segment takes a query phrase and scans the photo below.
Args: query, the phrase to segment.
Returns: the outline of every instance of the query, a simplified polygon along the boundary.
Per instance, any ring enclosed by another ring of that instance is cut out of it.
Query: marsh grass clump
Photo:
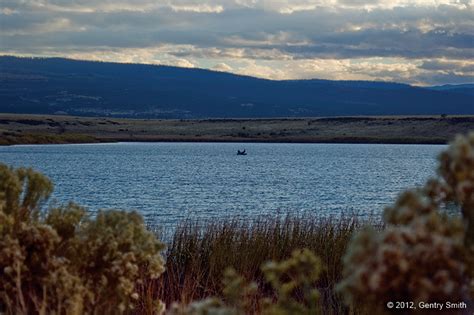
[[[88,216],[83,208],[72,204],[44,211],[42,207],[52,193],[53,185],[46,177],[29,169],[12,169],[4,165],[0,165],[0,313],[13,314],[115,314],[134,309],[139,297],[136,291],[139,284],[145,280],[157,278],[164,270],[164,263],[160,255],[163,245],[157,241],[154,235],[146,230],[141,217],[137,214],[120,211],[100,211],[94,219]],[[155,303],[156,311],[163,308],[159,303]]]
[[[185,222],[177,227],[171,237],[166,252],[166,271],[159,279],[146,283],[143,291],[155,298],[160,298],[168,305],[178,302],[185,304],[213,297],[221,299],[226,295],[224,282],[226,271],[230,266],[242,279],[243,283],[252,282],[260,288],[255,293],[246,295],[245,302],[248,306],[245,314],[254,314],[260,312],[259,301],[277,294],[261,268],[270,261],[281,262],[291,258],[294,250],[306,248],[319,257],[322,267],[317,280],[313,283],[320,293],[320,304],[324,304],[327,308],[326,314],[340,314],[345,308],[340,298],[333,289],[337,282],[341,280],[342,268],[342,258],[353,232],[359,229],[364,223],[352,218],[345,217],[335,218],[323,218],[317,214],[306,213],[299,215],[282,215],[275,217],[263,216],[252,221],[235,219],[218,220],[201,224],[191,221]],[[378,223],[370,221],[377,228],[381,228]]]

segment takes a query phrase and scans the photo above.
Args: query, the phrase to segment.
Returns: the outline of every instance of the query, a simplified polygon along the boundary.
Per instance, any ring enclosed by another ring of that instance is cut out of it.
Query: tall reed
[[[259,294],[273,294],[268,286],[263,285],[264,281],[260,266],[269,260],[280,261],[288,258],[295,249],[308,248],[320,257],[324,268],[318,283],[318,288],[322,296],[322,301],[327,309],[336,312],[343,308],[342,299],[334,293],[333,287],[341,280],[342,268],[342,258],[352,234],[363,224],[352,217],[322,218],[315,214],[308,213],[298,216],[294,215],[278,216],[273,218],[263,217],[250,221],[237,219],[223,220],[201,224],[191,220],[185,221],[176,228],[170,240],[166,253],[166,270],[162,277],[146,285],[142,288],[145,299],[160,299],[168,305],[174,302],[186,303],[212,296],[222,296],[224,270],[229,267],[233,267],[243,277],[260,285]],[[144,302],[142,311],[145,311],[147,302]],[[372,224],[378,225],[372,220]]]

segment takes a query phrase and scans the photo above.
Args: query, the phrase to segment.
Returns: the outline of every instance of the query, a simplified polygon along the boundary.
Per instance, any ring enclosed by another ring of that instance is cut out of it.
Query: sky
[[[26,56],[58,56],[78,59],[170,65],[203,68],[273,79],[298,79],[371,80],[394,81],[418,85],[474,83],[474,0],[291,0],[204,0],[200,1],[176,0],[0,0],[0,54]]]

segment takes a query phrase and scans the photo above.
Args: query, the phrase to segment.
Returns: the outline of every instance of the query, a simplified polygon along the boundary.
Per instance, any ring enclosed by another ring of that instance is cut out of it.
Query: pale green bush
[[[263,306],[263,314],[319,314],[319,293],[316,287],[316,282],[319,278],[322,268],[320,259],[307,249],[294,251],[290,258],[280,263],[274,262],[270,262],[261,267],[267,281],[269,282],[276,293],[276,299],[265,299]]]
[[[47,178],[29,169],[12,169],[0,164],[0,311],[9,314],[116,314],[131,310],[139,298],[135,288],[144,280],[157,278],[164,270],[164,263],[160,253],[164,246],[145,228],[141,217],[134,212],[112,211],[100,211],[94,219],[87,216],[84,209],[72,204],[42,212],[42,206],[51,194],[53,186]],[[158,303],[156,312],[162,312],[163,306]]]
[[[315,315],[320,313],[321,309],[319,302],[319,293],[315,285],[322,269],[320,259],[314,255],[310,250],[295,250],[290,258],[281,262],[268,262],[261,267],[266,280],[274,292],[274,296],[263,298],[256,302],[261,314],[272,315]],[[256,283],[248,283],[232,269],[228,269],[225,274],[224,281],[224,299],[210,298],[187,305],[174,304],[168,314],[173,315],[246,315],[251,306],[249,302],[252,295],[256,294],[258,289]]]
[[[245,315],[248,308],[249,298],[252,295],[256,292],[257,288],[255,283],[247,283],[244,278],[237,274],[237,272],[232,268],[228,268],[224,273],[224,277],[223,281],[224,287],[223,293],[225,297],[225,302],[218,298],[212,297],[199,301],[194,302],[189,305],[174,303],[167,314],[170,315]]]

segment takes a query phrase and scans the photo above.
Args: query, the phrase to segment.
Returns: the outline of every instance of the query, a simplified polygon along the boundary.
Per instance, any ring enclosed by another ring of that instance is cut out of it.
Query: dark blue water
[[[326,216],[379,214],[385,206],[390,204],[403,189],[423,184],[426,179],[435,174],[436,157],[445,146],[425,145],[324,144],[253,144],[207,143],[121,143],[117,144],[71,145],[48,145],[0,147],[0,162],[16,166],[34,167],[49,176],[56,183],[53,198],[56,202],[74,201],[87,207],[92,211],[103,208],[136,209],[148,219],[160,224],[172,224],[184,218],[207,219],[220,218],[228,216],[251,217],[264,214],[305,212],[310,211]],[[236,156],[236,150],[246,148],[248,156]]]

